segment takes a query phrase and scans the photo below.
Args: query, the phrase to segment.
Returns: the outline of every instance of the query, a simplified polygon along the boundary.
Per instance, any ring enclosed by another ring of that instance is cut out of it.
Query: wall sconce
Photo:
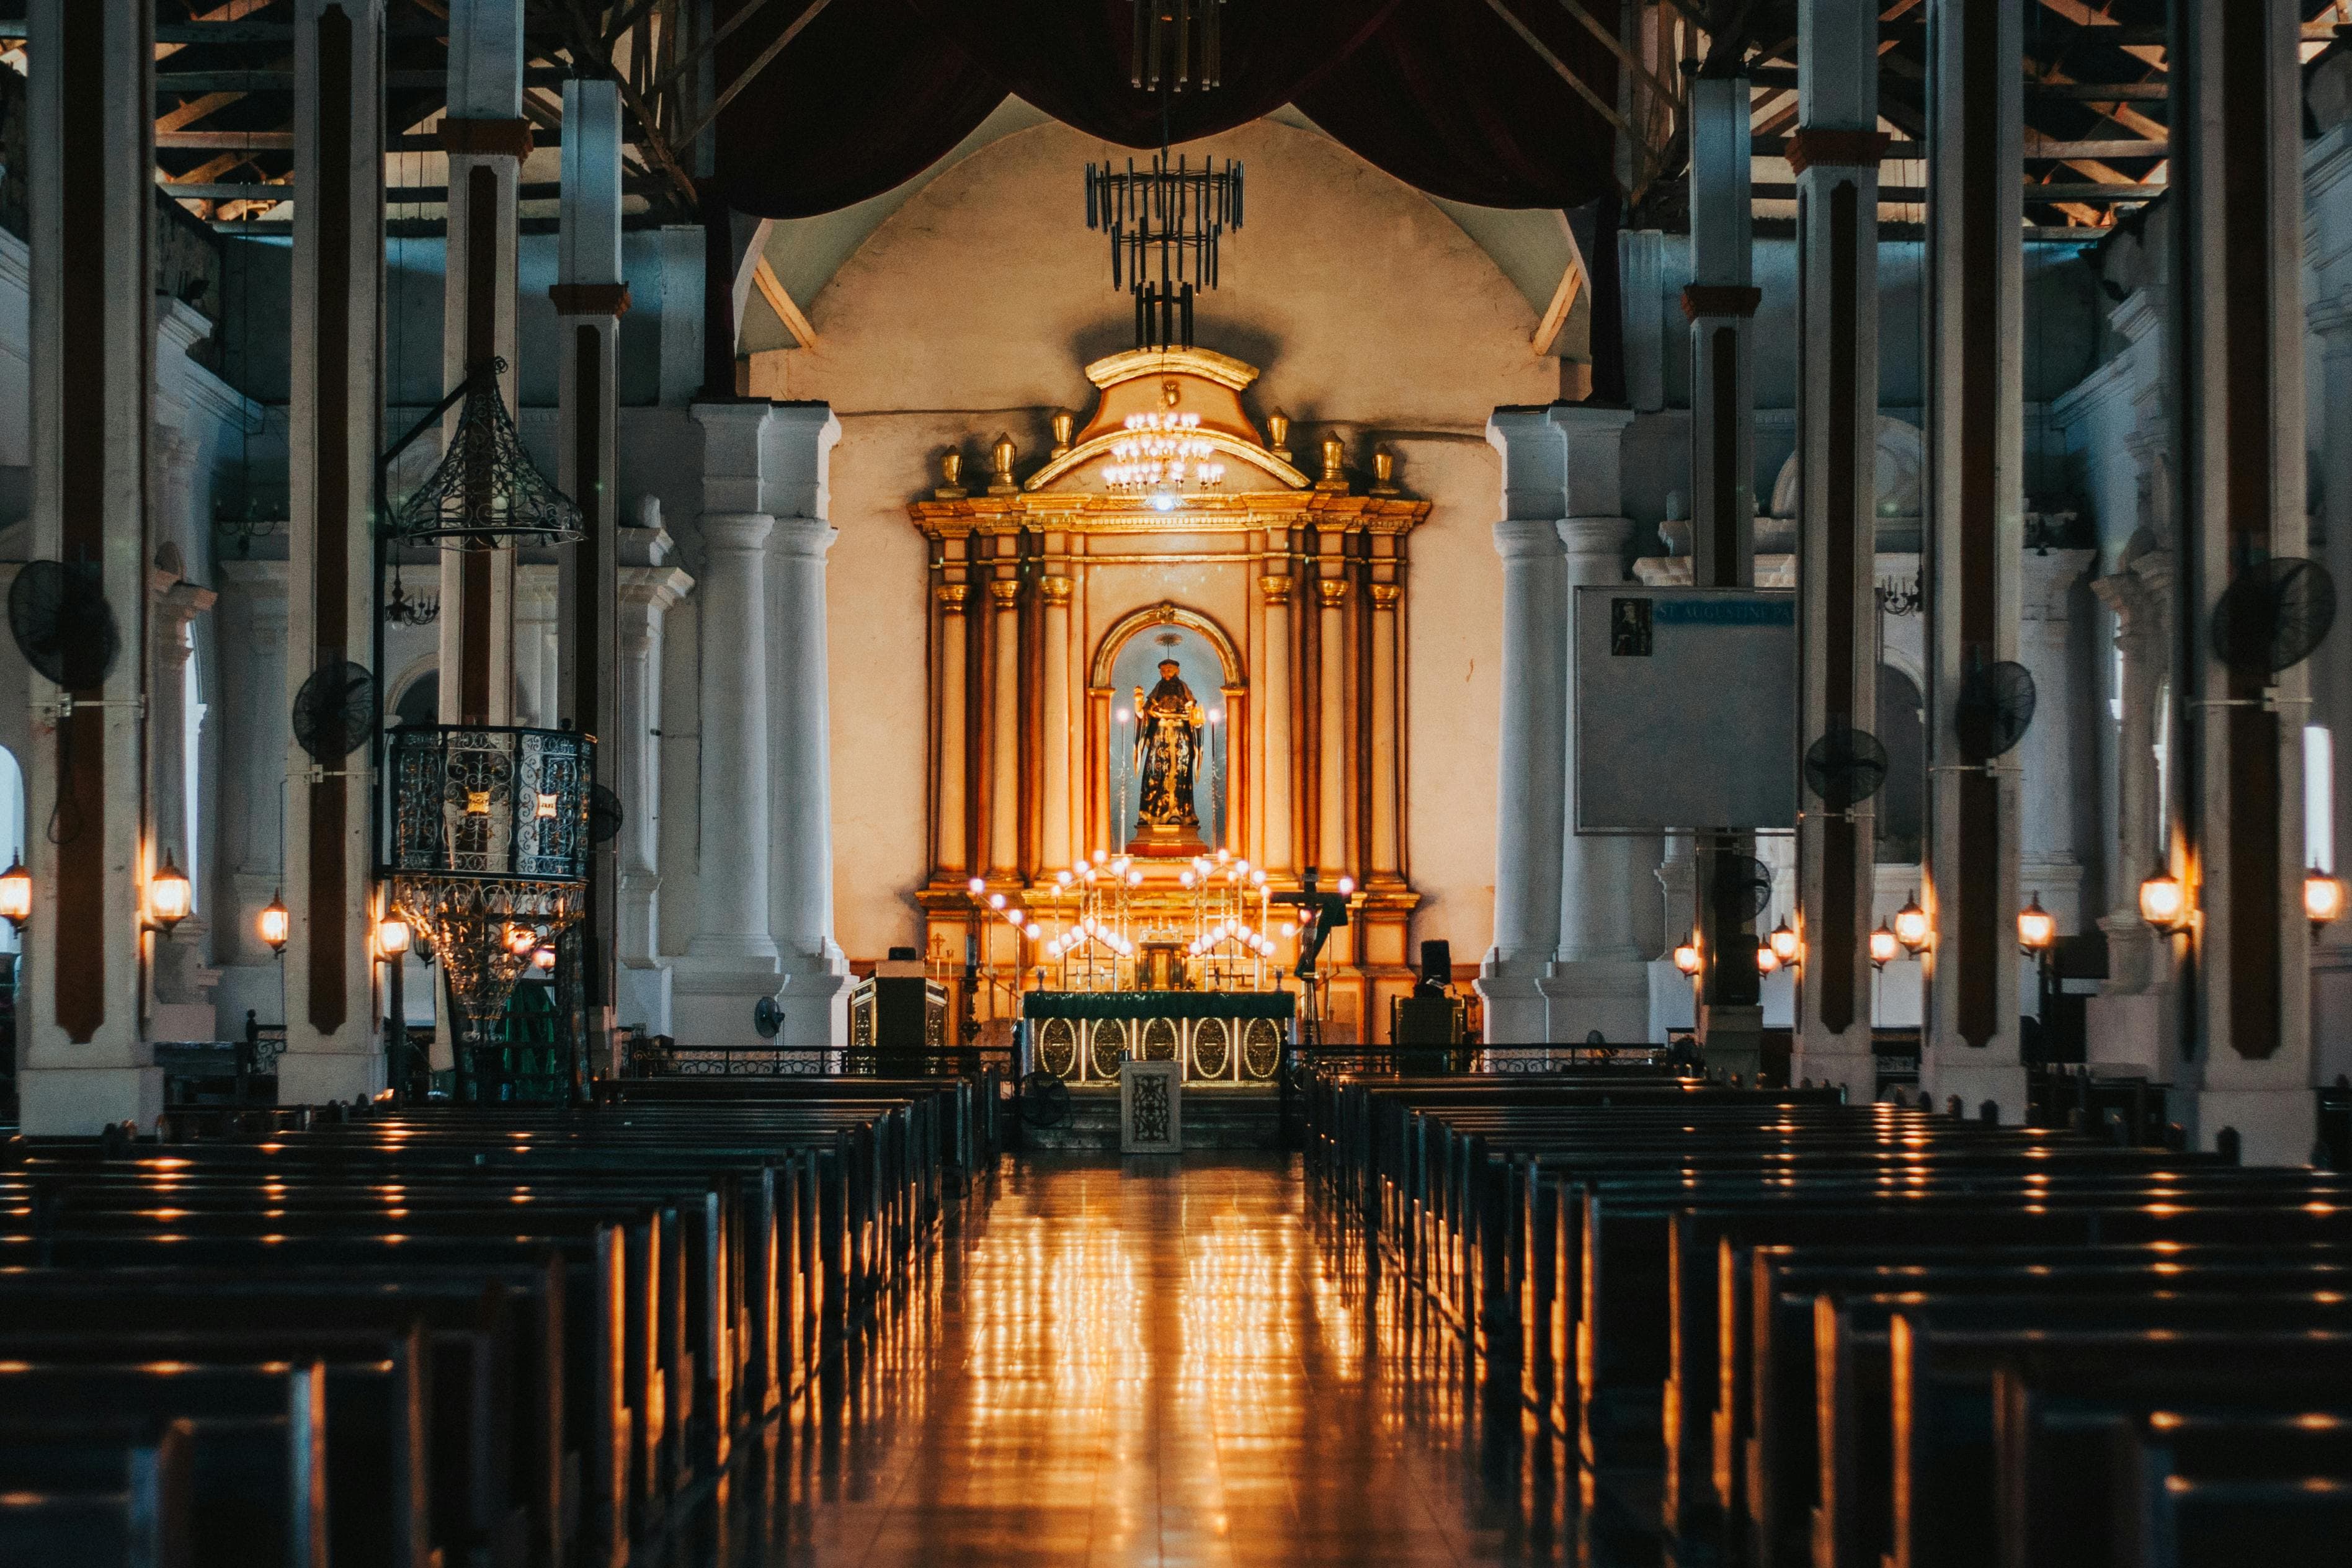
[[[1798,934],[1784,917],[1768,937],[1769,948],[1780,964],[1791,965],[1797,962],[1801,945]]]
[[[396,960],[404,956],[413,946],[414,930],[406,917],[395,911],[387,913],[379,922],[377,928],[377,946],[380,956],[387,960]]]
[[[1780,968],[1781,962],[1770,942],[1758,942],[1755,952],[1756,964],[1759,974],[1769,975]]]
[[[2048,951],[2055,942],[2055,918],[2039,904],[2037,891],[2017,917],[2018,940],[2021,949],[2030,953],[2040,954]]]
[[[1893,932],[1898,943],[1915,956],[1927,947],[1930,938],[1930,926],[1927,914],[1917,901],[1915,891],[1893,918]]]
[[[274,890],[272,900],[259,913],[257,922],[258,938],[281,958],[290,934],[290,913],[282,900],[282,892]]]
[[[20,857],[12,857],[12,861],[5,872],[0,872],[0,918],[5,918],[20,934],[31,914],[32,900],[32,879]]]
[[[1672,957],[1675,968],[1685,976],[1696,976],[1701,967],[1701,953],[1694,936],[1687,937],[1673,950]]]
[[[2307,870],[2304,882],[2304,906],[2306,916],[2315,930],[2332,922],[2342,914],[2345,901],[2345,889],[2340,879],[2323,871],[2315,866]],[[5,882],[0,882],[0,891],[5,891]],[[0,913],[5,913],[5,905],[0,905]]]
[[[555,968],[557,961],[556,950],[552,945],[541,944],[532,950],[530,959],[533,967],[542,973],[551,972]]]
[[[1901,945],[1895,934],[1885,921],[1871,932],[1868,939],[1868,952],[1874,968],[1882,971],[1886,963],[1895,960],[1898,954]]]
[[[148,930],[154,931],[168,940],[173,929],[190,914],[192,904],[192,888],[187,877],[177,868],[168,849],[163,866],[150,877],[147,892]]]
[[[2142,882],[2139,889],[2139,905],[2142,918],[2150,925],[2168,931],[2178,930],[2184,924],[2187,912],[2184,889],[2180,881],[2167,868],[2160,867]]]

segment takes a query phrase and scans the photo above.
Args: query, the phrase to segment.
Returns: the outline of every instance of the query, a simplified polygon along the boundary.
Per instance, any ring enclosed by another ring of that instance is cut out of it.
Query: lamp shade
[[[1784,964],[1794,963],[1798,957],[1801,944],[1797,934],[1784,917],[1769,935],[1769,949],[1780,963]]]
[[[1870,958],[1874,965],[1880,968],[1898,956],[1901,945],[1895,933],[1886,923],[1883,923],[1871,932],[1868,940]]]
[[[189,915],[192,906],[192,886],[184,872],[180,871],[167,849],[163,866],[151,876],[148,886],[148,912],[150,920],[167,932]]]
[[[5,918],[20,930],[30,916],[32,902],[32,879],[19,858],[12,857],[12,861],[5,872],[0,872],[0,918]]]
[[[1927,916],[1917,901],[1915,893],[1893,917],[1893,931],[1898,942],[1916,955],[1927,945],[1930,932]]]
[[[410,922],[403,914],[394,911],[386,914],[379,922],[377,928],[377,944],[380,954],[387,959],[403,957],[413,945],[414,931]]]
[[[2054,916],[2040,906],[2037,892],[2017,917],[2019,943],[2022,949],[2033,952],[2042,952],[2051,948],[2056,936]]]
[[[2307,870],[2304,882],[2304,903],[2306,916],[2315,926],[2328,924],[2342,915],[2346,892],[2340,879],[2315,867]]]
[[[1687,938],[1674,949],[1673,961],[1678,971],[1686,975],[1696,975],[1701,965],[1701,955],[1695,940]]]
[[[283,902],[281,894],[274,891],[271,902],[260,911],[257,922],[257,931],[261,941],[274,951],[281,953],[290,936],[290,912]]]
[[[1759,942],[1756,951],[1756,963],[1759,973],[1769,974],[1780,967],[1781,962],[1770,942]]]
[[[2143,919],[2152,925],[2168,931],[2181,924],[2185,912],[2185,892],[2181,882],[2167,868],[2160,867],[2139,885],[2139,906]]]

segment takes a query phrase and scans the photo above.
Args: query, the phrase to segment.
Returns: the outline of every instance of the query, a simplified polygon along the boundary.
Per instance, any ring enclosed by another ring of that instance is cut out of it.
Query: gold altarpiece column
[[[992,440],[986,480],[965,485],[960,453],[943,461],[943,483],[908,511],[929,542],[929,877],[918,894],[932,960],[960,966],[970,937],[1002,983],[1054,963],[1046,944],[1076,911],[1056,880],[1077,861],[1131,854],[1139,907],[1182,905],[1191,857],[1221,849],[1266,871],[1272,890],[1295,890],[1310,865],[1328,891],[1343,874],[1356,882],[1351,920],[1325,950],[1328,1040],[1386,1040],[1390,998],[1411,991],[1410,916],[1417,903],[1404,854],[1406,538],[1430,508],[1396,489],[1384,454],[1368,488],[1351,485],[1339,441],[1325,441],[1317,478],[1292,466],[1278,416],[1271,445],[1244,411],[1239,395],[1257,376],[1254,367],[1205,350],[1121,353],[1086,367],[1099,401],[1082,430],[1058,418],[1055,450],[1025,478],[1010,440]],[[1157,650],[1192,700],[1204,809],[1197,825],[1147,834],[1139,822],[1139,776],[1160,763],[1135,740],[1140,684],[1154,715],[1181,708],[1131,670]],[[1139,426],[1177,431],[1223,479],[1212,488],[1160,483],[1136,449]],[[1010,1016],[1018,1002],[985,986],[974,1000],[979,1017]],[[1041,928],[1029,938],[987,904],[998,893]],[[1286,974],[1296,947],[1280,942]]]

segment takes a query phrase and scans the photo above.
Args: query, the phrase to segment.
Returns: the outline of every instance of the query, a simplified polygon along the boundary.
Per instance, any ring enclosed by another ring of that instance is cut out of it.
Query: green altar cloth
[[[1162,1018],[1186,1021],[1211,1018],[1290,1020],[1296,1012],[1296,994],[1285,991],[1257,993],[1154,991],[1080,992],[1032,991],[1024,994],[1023,1016],[1034,1019],[1124,1020]]]

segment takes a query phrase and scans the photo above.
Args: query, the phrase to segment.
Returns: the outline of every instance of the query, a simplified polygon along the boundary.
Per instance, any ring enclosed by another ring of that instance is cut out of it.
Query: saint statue
[[[1199,824],[1194,804],[1194,787],[1205,714],[1181,676],[1181,665],[1171,658],[1158,664],[1160,679],[1147,696],[1140,685],[1135,688],[1136,734],[1134,764],[1140,782],[1138,834],[1195,838]]]

